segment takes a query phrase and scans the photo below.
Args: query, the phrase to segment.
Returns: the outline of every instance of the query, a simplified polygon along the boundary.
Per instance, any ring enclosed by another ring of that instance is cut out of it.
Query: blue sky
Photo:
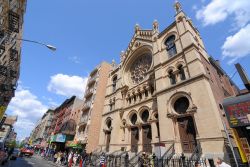
[[[52,52],[44,47],[30,43],[23,43],[22,53],[20,82],[16,94],[8,108],[8,114],[18,114],[18,121],[15,126],[19,140],[29,135],[36,122],[48,108],[57,106],[67,98],[74,94],[81,96],[83,95],[86,78],[91,70],[103,60],[110,62],[114,59],[119,63],[119,55],[121,51],[126,49],[129,42],[134,32],[134,27],[137,22],[144,29],[151,29],[153,21],[157,18],[161,31],[174,21],[175,12],[173,6],[174,1],[164,0],[154,1],[156,0],[129,0],[123,1],[111,0],[101,1],[93,0],[89,1],[85,0],[73,0],[69,1],[55,0],[32,1],[28,1],[26,13],[24,19],[24,34],[23,38],[40,41],[57,47],[57,52]],[[211,55],[216,59],[221,60],[221,65],[230,76],[235,72],[234,62],[240,62],[250,75],[250,39],[250,0],[239,0],[235,1],[229,0],[180,0],[186,14],[192,19],[194,24],[199,30],[208,52]],[[232,79],[242,88],[244,87],[237,74]]]

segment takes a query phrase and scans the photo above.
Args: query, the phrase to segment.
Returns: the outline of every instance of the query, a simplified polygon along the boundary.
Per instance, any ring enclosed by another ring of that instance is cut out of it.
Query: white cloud
[[[202,21],[205,26],[210,25],[216,24],[217,23],[223,21],[232,15],[236,24],[237,27],[242,27],[246,25],[250,20],[250,9],[249,11],[250,5],[250,1],[248,0],[212,0],[212,1],[205,6],[204,6],[199,10],[196,13],[196,17],[197,19]]]
[[[73,95],[75,95],[79,97],[82,97],[84,93],[85,88],[87,83],[87,78],[85,78],[78,76],[71,76],[63,74],[57,74],[53,76],[52,76],[47,88],[51,92],[53,92],[57,94],[69,97]]]
[[[69,60],[73,62],[74,63],[79,64],[80,62],[80,61],[79,57],[75,56],[71,56],[73,57],[69,57]]]
[[[250,25],[249,23],[246,27],[242,28],[235,34],[226,38],[226,40],[223,45],[222,47],[223,55],[224,58],[230,58],[229,64],[233,63],[234,62],[238,59],[242,57],[244,57],[250,54]]]
[[[196,18],[202,22],[204,26],[211,25],[221,22],[231,17],[233,21],[231,27],[225,26],[225,30],[229,31],[233,29],[235,33],[231,35],[226,38],[222,47],[221,46],[223,58],[228,58],[228,62],[229,64],[233,63],[240,58],[244,57],[250,54],[250,44],[249,40],[250,36],[250,0],[211,0],[207,5],[196,11]]]
[[[35,123],[47,110],[48,109],[46,105],[42,104],[42,102],[33,94],[27,89],[25,88],[19,87],[16,92],[14,97],[11,101],[8,107],[7,113],[10,115],[18,115],[18,119],[15,125],[15,131],[17,132],[18,136],[19,139],[28,136],[33,128],[34,128]]]

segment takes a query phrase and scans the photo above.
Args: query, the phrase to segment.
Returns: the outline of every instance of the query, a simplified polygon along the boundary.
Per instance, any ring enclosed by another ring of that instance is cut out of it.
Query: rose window
[[[149,54],[145,54],[141,56],[134,61],[131,66],[130,71],[132,81],[134,84],[138,84],[138,83],[142,82],[147,75],[147,73],[150,68],[152,61],[152,56]]]

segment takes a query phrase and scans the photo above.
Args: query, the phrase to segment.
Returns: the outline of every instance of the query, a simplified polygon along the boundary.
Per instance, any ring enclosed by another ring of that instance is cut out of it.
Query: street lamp
[[[17,38],[13,38],[13,39],[21,41],[29,42],[39,44],[45,46],[49,49],[53,51],[56,51],[56,47],[52,46],[53,45],[44,44],[44,43],[32,40],[24,39]],[[0,44],[2,44],[7,37],[5,34],[4,39],[3,37],[0,41]]]
[[[20,39],[16,38],[16,40],[18,40],[28,42],[39,44],[44,46],[53,51],[56,51],[56,47],[48,44],[46,44],[36,41],[25,39]]]

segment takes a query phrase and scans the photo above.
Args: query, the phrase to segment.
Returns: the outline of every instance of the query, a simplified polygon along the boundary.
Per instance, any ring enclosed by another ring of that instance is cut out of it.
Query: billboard
[[[233,97],[224,99],[223,104],[223,108],[224,106],[226,116],[231,128],[235,127],[246,126],[250,126],[250,119],[249,121],[250,113],[250,94],[245,94],[247,95],[242,95],[237,97]]]

